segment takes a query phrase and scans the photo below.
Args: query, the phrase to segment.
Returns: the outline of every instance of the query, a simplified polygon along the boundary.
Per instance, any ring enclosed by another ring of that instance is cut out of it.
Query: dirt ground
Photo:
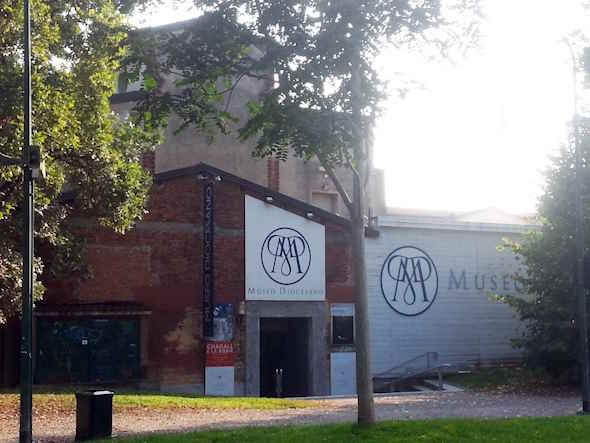
[[[554,396],[507,393],[471,392],[415,393],[376,398],[378,420],[397,419],[422,419],[452,417],[506,417],[574,415],[580,406],[580,399],[570,393]],[[257,426],[324,423],[354,421],[356,417],[356,399],[321,400],[321,408],[266,411],[251,410],[245,411],[230,410],[206,411],[179,409],[158,410],[138,409],[130,411],[114,411],[113,424],[114,436],[159,432],[174,432],[243,426]],[[35,415],[33,420],[34,442],[66,442],[75,440],[75,411],[66,413],[62,412],[56,414],[48,413]],[[18,416],[12,411],[0,411],[0,442],[12,442],[18,439]]]

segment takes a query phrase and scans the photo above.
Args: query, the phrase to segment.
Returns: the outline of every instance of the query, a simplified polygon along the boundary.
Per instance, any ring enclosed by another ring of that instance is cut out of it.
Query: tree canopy
[[[160,38],[161,53],[168,54],[161,63],[152,64],[145,72],[175,73],[179,89],[176,93],[158,95],[156,90],[139,109],[150,110],[147,114],[152,125],[154,118],[173,110],[188,124],[201,124],[202,107],[193,105],[202,94],[217,95],[219,103],[245,75],[256,77],[269,83],[268,93],[258,102],[250,104],[251,118],[246,122],[240,122],[242,139],[256,138],[258,142],[254,154],[261,157],[268,156],[286,157],[289,152],[305,159],[317,157],[331,169],[337,166],[352,167],[354,146],[359,136],[352,135],[356,125],[351,125],[352,107],[352,64],[359,57],[361,91],[358,104],[363,116],[362,128],[357,128],[366,139],[386,94],[386,86],[375,67],[375,57],[387,44],[415,48],[428,45],[448,54],[450,48],[468,47],[477,39],[478,0],[429,0],[419,3],[390,0],[371,1],[285,0],[272,1],[246,0],[196,0],[195,4],[208,13],[197,24],[185,26],[185,33]],[[212,47],[212,34],[216,39],[215,45],[225,48],[222,59],[215,53],[215,63],[206,63]],[[208,78],[212,68],[224,82],[210,83],[203,82],[203,74]],[[250,57],[253,45],[262,49],[261,57]],[[144,61],[133,66],[145,65],[146,53],[138,55]],[[205,32],[213,22],[215,32]],[[226,122],[233,116],[225,114]]]
[[[47,179],[37,187],[35,199],[35,232],[37,255],[34,265],[35,275],[63,276],[84,270],[80,257],[82,245],[72,234],[66,222],[69,215],[76,211],[89,213],[107,227],[123,233],[142,216],[151,179],[141,165],[142,154],[156,143],[156,135],[111,114],[109,98],[114,91],[115,75],[121,60],[126,54],[127,27],[122,13],[136,6],[139,2],[102,0],[94,1],[51,0],[51,2],[32,1],[32,119],[33,143],[40,146],[47,169]],[[20,157],[23,144],[23,71],[22,67],[23,31],[23,1],[0,0],[0,90],[0,153],[14,157]],[[0,324],[19,309],[21,284],[22,206],[22,170],[18,167],[2,167],[0,171]],[[64,191],[73,191],[76,200],[68,202],[64,199]],[[37,298],[43,294],[42,284],[37,282],[35,294]]]
[[[575,150],[573,140],[570,146],[563,148],[559,156],[555,157],[546,174],[545,192],[540,199],[538,210],[540,229],[529,234],[521,241],[507,241],[523,265],[518,277],[529,297],[506,297],[505,300],[515,308],[525,327],[522,337],[515,340],[514,344],[523,349],[526,363],[533,368],[544,368],[555,376],[575,374],[579,349],[579,332],[576,325],[578,310],[574,288],[575,252],[575,219],[576,215],[575,196]],[[584,164],[588,165],[590,161],[590,120],[583,118],[580,122],[580,141]],[[590,219],[590,170],[584,166],[582,195],[584,203],[584,220]],[[590,226],[585,222],[585,256],[590,252]]]

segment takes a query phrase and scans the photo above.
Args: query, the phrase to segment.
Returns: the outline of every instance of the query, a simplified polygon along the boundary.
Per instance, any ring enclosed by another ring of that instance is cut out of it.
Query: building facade
[[[35,377],[37,383],[129,383],[152,389],[225,395],[276,396],[278,370],[282,379],[280,396],[328,395],[331,391],[330,354],[354,350],[352,316],[354,297],[348,222],[344,219],[205,164],[156,175],[147,218],[123,237],[84,219],[75,220],[77,233],[88,241],[86,258],[94,277],[81,282],[49,282],[46,299],[35,309],[36,339]],[[337,337],[333,337],[331,313],[339,308],[350,313],[337,319]]]
[[[478,365],[517,362],[521,354],[511,346],[511,339],[519,336],[521,325],[514,310],[496,297],[503,295],[524,295],[514,274],[523,270],[511,250],[502,250],[503,238],[517,239],[535,227],[521,217],[510,216],[493,210],[486,210],[462,215],[439,215],[402,211],[379,217],[379,237],[367,239],[366,250],[371,326],[371,346],[374,373],[384,372],[405,362],[430,352],[438,352],[439,362],[449,364],[456,368]]]
[[[76,229],[88,242],[87,260],[94,274],[86,281],[49,281],[46,299],[35,308],[35,379],[37,383],[130,384],[156,390],[190,392],[210,395],[289,396],[350,394],[355,393],[354,278],[347,220],[206,164],[155,175],[148,217],[123,237],[84,219],[75,220]],[[513,276],[520,268],[511,251],[498,249],[506,236],[515,240],[534,227],[524,219],[489,210],[457,215],[398,210],[379,218],[366,237],[366,253],[373,374],[378,374],[429,353],[438,352],[438,362],[458,368],[519,362],[520,355],[510,342],[520,334],[521,325],[512,309],[496,299],[506,294],[525,296]],[[4,383],[17,373],[18,331],[4,327]]]

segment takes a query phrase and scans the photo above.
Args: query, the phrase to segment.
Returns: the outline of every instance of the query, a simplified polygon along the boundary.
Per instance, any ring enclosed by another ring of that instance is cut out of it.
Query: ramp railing
[[[438,379],[438,389],[443,390],[443,380],[442,373],[443,369],[449,368],[450,364],[439,364],[439,356],[437,352],[427,352],[404,362],[387,370],[373,376],[375,389],[382,393],[384,388],[390,392],[394,390],[405,381],[418,378],[425,377],[431,374],[436,374]]]

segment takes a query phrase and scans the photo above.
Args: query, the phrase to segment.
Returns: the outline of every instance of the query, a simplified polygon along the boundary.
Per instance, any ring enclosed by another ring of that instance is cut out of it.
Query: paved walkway
[[[580,404],[579,398],[572,396],[538,396],[534,395],[468,392],[455,393],[418,393],[376,398],[378,420],[399,419],[423,419],[449,417],[509,417],[574,415]],[[230,427],[323,423],[356,421],[356,399],[331,399],[321,401],[321,408],[266,411],[240,411],[230,410],[208,411],[182,410],[135,410],[131,412],[115,412],[113,420],[113,431],[116,436],[155,432],[176,432]],[[62,442],[73,441],[75,433],[75,414],[73,413],[57,416],[35,416],[33,421],[35,441],[42,442]],[[18,441],[18,422],[15,417],[0,417],[0,442]]]

